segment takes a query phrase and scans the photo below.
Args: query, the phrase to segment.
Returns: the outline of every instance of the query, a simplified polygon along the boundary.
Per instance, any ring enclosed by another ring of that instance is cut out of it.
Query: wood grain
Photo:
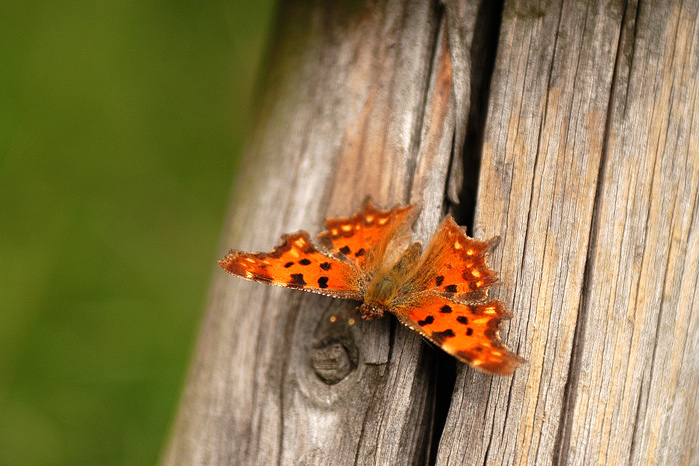
[[[504,237],[495,260],[504,281],[498,295],[516,310],[506,338],[530,363],[511,379],[490,379],[462,367],[436,464],[699,464],[697,422],[699,369],[696,297],[697,271],[696,226],[698,153],[696,134],[697,92],[697,3],[551,2],[544,6],[525,2],[506,2],[495,73],[492,80],[479,189],[477,225],[487,233]]]
[[[502,237],[490,261],[503,282],[490,293],[511,307],[516,317],[504,325],[503,339],[529,362],[509,378],[487,376],[459,364],[453,389],[447,363],[436,364],[435,351],[390,318],[350,326],[330,323],[328,317],[355,304],[237,280],[216,269],[197,350],[164,460],[165,465],[489,464],[530,465],[553,464],[699,464],[699,214],[699,0],[642,2],[606,1],[443,1],[387,0],[371,2],[282,2],[256,118],[235,187],[221,249],[270,250],[284,233],[304,229],[318,233],[325,217],[351,214],[369,193],[382,206],[421,200],[424,208],[415,229],[415,239],[426,241],[452,200],[468,200],[469,180],[477,182],[475,225],[478,238]],[[454,212],[468,218],[468,204]]]

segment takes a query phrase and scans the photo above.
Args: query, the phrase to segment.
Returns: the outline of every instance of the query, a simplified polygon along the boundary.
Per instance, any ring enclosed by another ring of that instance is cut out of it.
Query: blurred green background
[[[274,10],[269,0],[139,2],[132,0],[108,0],[97,2],[1,2],[0,15],[0,465],[151,465],[157,463],[175,412],[204,305],[230,189],[251,112],[251,96]]]

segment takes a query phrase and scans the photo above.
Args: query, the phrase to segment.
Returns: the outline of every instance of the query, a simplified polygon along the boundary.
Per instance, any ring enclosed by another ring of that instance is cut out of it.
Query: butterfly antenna
[[[330,321],[331,323],[335,323],[351,314],[355,313],[359,310],[359,306],[349,310],[339,315],[334,315],[330,317]],[[350,318],[349,320],[348,318],[348,325],[353,325],[357,322],[354,318]]]

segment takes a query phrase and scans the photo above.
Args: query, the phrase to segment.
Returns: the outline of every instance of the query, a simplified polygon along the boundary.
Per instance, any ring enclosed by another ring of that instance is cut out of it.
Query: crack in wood
[[[451,160],[448,165],[447,180],[455,176],[462,181],[459,199],[461,203],[454,212],[461,224],[465,224],[469,231],[473,231],[473,219],[475,211],[477,186],[480,172],[480,163],[490,85],[494,69],[504,2],[481,2],[478,9],[476,24],[478,25],[468,51],[471,59],[470,76],[461,78],[470,80],[469,108],[463,141],[456,141],[458,131],[453,132],[451,157],[462,157],[462,164],[455,164]],[[445,374],[437,377],[434,386],[436,397],[432,419],[432,441],[427,465],[435,465],[452,400],[456,379],[456,364],[437,353],[437,374]],[[445,202],[449,204],[449,181],[445,185]],[[447,53],[451,53],[452,48],[462,44],[451,44],[447,46]],[[463,173],[458,174],[451,172],[455,167],[459,167]],[[439,37],[436,37],[435,50],[435,58],[438,45]],[[475,66],[476,62],[483,66]],[[443,16],[440,21],[446,21]],[[449,39],[455,36],[449,34]],[[467,186],[472,185],[470,191]],[[442,16],[446,13],[443,9]]]
[[[476,22],[479,26],[474,33],[473,42],[469,55],[471,66],[469,79],[471,83],[470,90],[470,105],[464,139],[454,147],[462,147],[461,154],[455,155],[463,158],[463,180],[459,208],[455,213],[458,223],[466,226],[468,231],[474,232],[474,222],[480,173],[485,128],[490,91],[490,86],[494,72],[502,21],[502,14],[505,0],[481,2],[476,17]]]
[[[456,380],[456,363],[454,359],[440,351],[434,351],[435,363],[434,379],[432,383],[435,396],[434,399],[431,434],[432,436],[429,454],[428,465],[435,465],[440,442],[450,407]]]

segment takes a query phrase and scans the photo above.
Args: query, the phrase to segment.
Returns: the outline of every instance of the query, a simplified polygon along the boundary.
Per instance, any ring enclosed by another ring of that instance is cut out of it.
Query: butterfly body
[[[485,263],[486,256],[495,243],[479,241],[469,238],[450,216],[444,220],[424,252],[419,241],[407,246],[412,225],[417,215],[417,209],[411,205],[385,211],[377,208],[367,199],[362,211],[348,218],[326,220],[326,230],[317,236],[323,250],[316,249],[305,231],[283,236],[283,243],[268,253],[249,253],[233,250],[218,263],[230,273],[249,280],[324,294],[329,296],[364,301],[359,308],[362,319],[369,320],[379,318],[388,312],[393,314],[404,324],[458,359],[484,372],[508,375],[524,360],[509,350],[498,336],[501,321],[511,316],[500,301],[487,299],[487,288],[497,280],[495,274]]]
[[[406,282],[410,275],[415,272],[420,257],[421,249],[421,243],[413,243],[403,254],[395,264],[388,268],[376,274],[368,285],[367,290],[364,296],[364,303],[359,309],[362,317],[366,320],[370,320],[381,317],[392,308],[395,302],[407,291]]]

